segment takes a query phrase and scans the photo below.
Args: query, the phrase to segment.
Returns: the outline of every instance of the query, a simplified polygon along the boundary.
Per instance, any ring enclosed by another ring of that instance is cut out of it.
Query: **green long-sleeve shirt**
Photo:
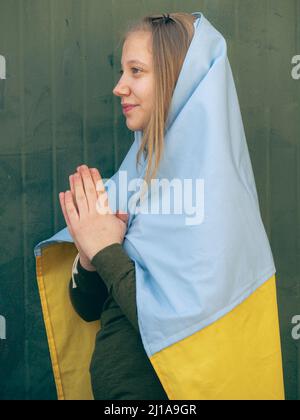
[[[77,268],[73,274],[74,282],[78,286],[74,289],[72,278],[69,286],[70,296],[73,307],[86,322],[101,320],[101,328],[96,337],[95,347],[91,362],[90,369],[92,387],[95,399],[100,400],[167,400],[168,398],[144,349],[140,335],[137,315],[135,267],[134,263],[128,256],[121,244],[115,243],[98,252],[91,261],[97,271],[91,272],[84,269],[78,260]]]

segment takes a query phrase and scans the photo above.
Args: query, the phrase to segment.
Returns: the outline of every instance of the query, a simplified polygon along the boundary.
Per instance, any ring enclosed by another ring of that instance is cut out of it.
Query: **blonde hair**
[[[164,145],[165,126],[174,90],[188,49],[194,34],[194,28],[193,24],[196,17],[190,13],[169,13],[168,15],[172,20],[166,21],[162,15],[148,15],[136,22],[130,23],[123,37],[123,43],[126,41],[127,37],[133,33],[140,31],[150,32],[152,35],[152,47],[155,88],[154,99],[154,105],[148,125],[143,131],[142,141],[137,155],[136,164],[137,166],[140,159],[142,152],[148,160],[144,181],[148,184],[156,175],[160,161],[163,155]],[[154,160],[154,167],[151,172],[152,165]]]

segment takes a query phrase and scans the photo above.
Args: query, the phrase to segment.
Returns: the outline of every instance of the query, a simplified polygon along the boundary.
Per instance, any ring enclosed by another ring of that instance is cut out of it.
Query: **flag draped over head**
[[[113,208],[115,202],[120,211],[129,211],[129,220],[123,246],[129,256],[135,263],[138,321],[144,348],[170,399],[264,398],[283,399],[283,384],[275,280],[276,271],[270,246],[261,217],[257,193],[238,100],[231,68],[228,60],[226,40],[201,13],[196,12],[193,38],[186,55],[173,95],[166,125],[164,153],[158,169],[156,188],[149,189],[146,198],[138,200],[136,191],[128,189],[128,184],[138,185],[145,173],[147,162],[143,156],[140,165],[136,167],[136,155],[142,140],[142,131],[134,132],[134,141],[119,169],[105,185]],[[36,257],[42,259],[45,251],[55,244],[73,242],[65,228],[51,238],[38,244],[35,250]],[[171,202],[178,211],[150,211],[161,208],[159,204]],[[44,275],[40,268],[39,285]]]

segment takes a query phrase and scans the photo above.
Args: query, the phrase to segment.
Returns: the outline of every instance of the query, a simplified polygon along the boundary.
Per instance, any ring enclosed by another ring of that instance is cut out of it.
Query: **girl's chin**
[[[128,129],[132,131],[138,131],[143,129],[143,127],[139,124],[133,123],[127,120],[126,119],[126,124]]]

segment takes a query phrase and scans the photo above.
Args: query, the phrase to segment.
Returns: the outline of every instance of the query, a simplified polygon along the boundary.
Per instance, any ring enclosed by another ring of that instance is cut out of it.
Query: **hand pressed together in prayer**
[[[101,250],[114,243],[123,243],[127,227],[128,218],[128,214],[118,212],[114,214],[109,206],[107,194],[99,171],[95,168],[89,169],[85,164],[77,168],[77,173],[70,176],[70,182],[71,190],[59,193],[60,202],[68,229],[80,254],[86,256],[89,261]]]

